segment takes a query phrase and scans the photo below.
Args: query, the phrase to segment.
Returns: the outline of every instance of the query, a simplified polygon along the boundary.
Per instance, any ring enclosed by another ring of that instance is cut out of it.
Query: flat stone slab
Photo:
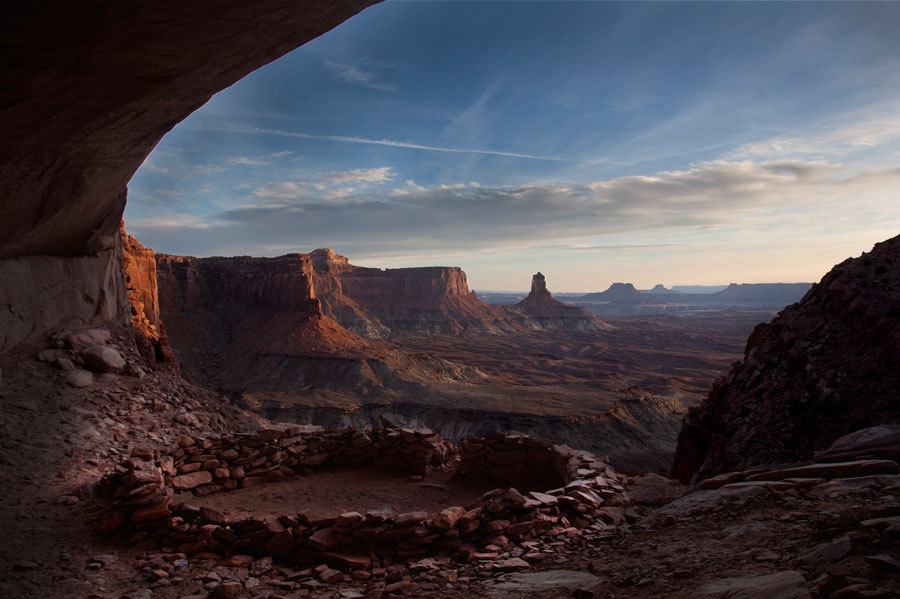
[[[747,477],[745,481],[778,481],[788,478],[824,478],[828,479],[856,477],[875,474],[898,474],[898,464],[890,460],[859,460],[850,462],[828,463],[823,463],[758,473]]]
[[[813,491],[820,492],[827,492],[842,489],[859,489],[867,487],[884,487],[900,484],[900,475],[870,475],[866,476],[849,478],[839,478],[828,481],[824,481],[815,487]]]
[[[198,486],[210,483],[213,479],[212,474],[208,471],[198,471],[196,472],[180,475],[173,478],[172,485],[176,490],[187,490],[192,489]]]
[[[806,580],[799,571],[790,570],[767,575],[724,579],[701,586],[691,595],[691,599],[811,599]]]
[[[895,455],[900,454],[900,425],[882,425],[859,430],[844,436],[835,441],[829,449],[816,454],[815,458],[816,462],[833,462],[853,457],[858,455],[887,453]]]
[[[526,594],[550,590],[563,589],[576,590],[583,589],[588,590],[601,583],[601,579],[587,572],[566,570],[552,570],[540,572],[518,573],[510,575],[508,579],[487,588],[490,599],[520,598]]]

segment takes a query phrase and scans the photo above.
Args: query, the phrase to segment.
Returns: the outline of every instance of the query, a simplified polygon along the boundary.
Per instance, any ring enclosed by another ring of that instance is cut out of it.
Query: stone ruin
[[[319,427],[288,425],[214,439],[183,437],[177,446],[164,451],[136,450],[101,481],[108,501],[95,517],[96,530],[103,535],[117,535],[133,548],[191,554],[206,553],[228,557],[237,555],[296,564],[326,563],[337,569],[370,570],[403,560],[445,555],[460,563],[496,559],[502,548],[542,538],[578,536],[585,529],[599,536],[613,536],[630,512],[623,479],[606,461],[586,452],[516,433],[497,433],[463,439],[459,450],[427,428],[404,428],[388,417],[383,428],[323,430]],[[275,517],[243,516],[230,518],[213,509],[191,506],[189,498],[270,483],[330,466],[382,468],[423,476],[455,466],[458,476],[492,481],[501,485],[465,506],[448,506],[436,513],[417,511],[399,514],[391,509],[373,509],[327,517],[307,510]],[[555,487],[522,493],[508,483],[542,485]]]

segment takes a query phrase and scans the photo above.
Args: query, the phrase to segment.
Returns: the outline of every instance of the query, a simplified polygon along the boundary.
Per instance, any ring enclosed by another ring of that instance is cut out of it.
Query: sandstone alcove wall
[[[331,29],[371,4],[374,0],[330,0],[326,2],[266,0],[250,3],[233,0],[118,2],[53,0],[39,3],[20,3],[4,12],[0,32],[3,43],[0,83],[4,98],[0,105],[0,351],[40,337],[57,327],[96,324],[129,317],[118,248],[118,228],[125,204],[125,185],[159,140],[172,128],[216,93],[258,68]]]

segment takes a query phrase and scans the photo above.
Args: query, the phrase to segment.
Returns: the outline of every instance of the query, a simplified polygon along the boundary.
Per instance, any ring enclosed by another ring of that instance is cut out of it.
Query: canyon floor
[[[247,565],[240,555],[221,559],[208,554],[186,555],[137,550],[94,535],[89,518],[94,509],[93,488],[100,477],[136,448],[167,446],[186,434],[217,434],[256,426],[255,418],[224,406],[215,395],[192,386],[169,374],[105,375],[88,389],[75,389],[62,384],[63,373],[33,358],[34,352],[0,359],[3,372],[0,471],[4,486],[0,517],[0,595],[12,599],[82,597],[92,599],[192,599],[228,597],[243,599],[347,599],[395,594],[433,598],[562,598],[686,597],[888,598],[900,595],[900,488],[898,476],[858,476],[850,469],[833,481],[809,478],[782,483],[740,483],[738,487],[694,492],[658,509],[650,505],[674,499],[682,490],[658,502],[664,490],[639,500],[640,477],[628,480],[637,509],[613,532],[567,529],[554,538],[500,548],[495,557],[458,565],[441,556],[389,565],[366,580],[345,574],[331,584],[319,582],[319,572],[260,560]],[[376,485],[406,489],[406,502],[423,494],[419,483],[387,478]],[[425,483],[447,484],[439,477],[427,477]],[[344,498],[353,502],[353,491],[345,485]],[[678,486],[651,478],[650,485]],[[507,561],[528,556],[528,563]],[[278,495],[277,485],[267,490]]]
[[[610,331],[537,331],[513,335],[403,335],[391,339],[396,348],[412,354],[430,354],[483,374],[463,381],[439,380],[403,388],[375,387],[355,392],[319,387],[296,393],[247,392],[242,395],[244,405],[274,420],[321,424],[328,427],[372,425],[385,410],[417,418],[446,438],[455,441],[469,435],[510,429],[549,438],[610,457],[614,465],[633,469],[665,471],[671,463],[672,451],[684,411],[702,400],[714,379],[742,356],[746,339],[757,323],[770,321],[773,312],[738,310],[671,316],[622,317],[609,319]]]

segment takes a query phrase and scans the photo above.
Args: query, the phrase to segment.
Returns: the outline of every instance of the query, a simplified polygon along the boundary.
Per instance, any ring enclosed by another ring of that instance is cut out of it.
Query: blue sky
[[[900,231],[900,3],[750,3],[384,2],[222,91],[165,137],[130,182],[125,226],[145,244],[161,252],[196,255],[275,255],[329,246],[359,265],[388,266],[461,265],[475,289],[528,289],[532,272],[543,271],[554,291],[599,290],[618,280],[640,286],[817,280],[834,264]]]

